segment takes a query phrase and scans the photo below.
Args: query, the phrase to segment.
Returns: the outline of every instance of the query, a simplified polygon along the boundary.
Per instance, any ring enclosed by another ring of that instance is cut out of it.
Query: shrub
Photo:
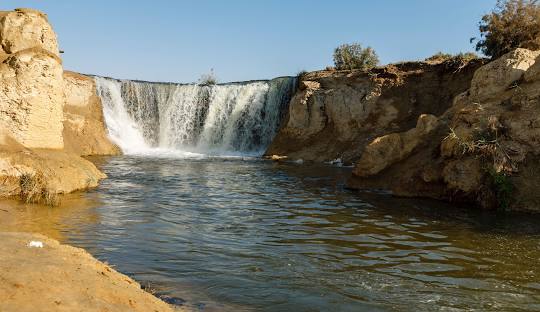
[[[525,48],[535,50],[540,48],[540,6],[537,0],[498,0],[496,7],[492,12],[483,16],[479,24],[480,38],[476,44],[476,50],[481,52],[489,57],[496,58],[517,48]],[[477,39],[472,37],[471,42]]]
[[[449,61],[449,60],[457,62],[466,61],[466,62],[478,58],[478,55],[472,52],[468,52],[464,53],[462,52],[454,55],[447,53],[439,52],[425,59],[425,61],[430,62],[440,62]]]
[[[305,70],[302,70],[297,73],[297,78],[301,79],[306,75],[309,73]]]
[[[453,55],[448,53],[439,52],[425,59],[425,61],[440,62],[445,61],[453,57]]]
[[[41,203],[52,206],[55,206],[59,204],[59,200],[58,195],[54,192],[52,192],[48,189],[46,181],[44,177],[41,173],[24,173],[20,178],[19,185],[20,183],[20,196],[23,201],[27,203]]]
[[[356,69],[367,70],[372,68],[378,65],[379,61],[378,57],[376,53],[371,47],[363,48],[357,42],[352,44],[345,44],[341,45],[335,49],[333,57],[335,66],[338,70],[347,70]]]
[[[201,85],[214,85],[218,83],[218,80],[215,74],[213,69],[211,69],[209,74],[203,74],[200,79],[199,77],[198,84]]]
[[[500,209],[504,210],[508,210],[513,200],[514,190],[514,186],[509,175],[503,172],[498,172],[494,170],[489,170],[489,174],[491,182],[491,186],[495,196],[497,200],[497,204]]]

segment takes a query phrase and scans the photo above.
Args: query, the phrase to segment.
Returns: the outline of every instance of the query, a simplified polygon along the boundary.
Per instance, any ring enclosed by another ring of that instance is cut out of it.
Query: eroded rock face
[[[38,47],[48,51],[59,57],[58,44],[56,34],[48,22],[46,14],[33,9],[17,9],[14,11],[4,12],[0,12],[0,45],[5,54],[10,54],[30,48]]]
[[[115,154],[120,151],[107,139],[99,99],[96,94],[93,80],[73,73],[64,74],[55,34],[43,13],[28,9],[19,9],[13,12],[0,12],[0,188],[0,197],[11,196],[31,197],[31,201],[48,200],[58,193],[65,193],[97,186],[98,181],[106,176],[91,163],[79,155],[106,154]]]
[[[478,101],[484,101],[489,99],[508,89],[514,83],[522,78],[527,70],[535,63],[536,59],[540,54],[540,51],[532,51],[525,49],[517,49],[487,64],[476,71],[471,82],[470,97]]]
[[[48,22],[45,14],[31,9],[18,9],[10,12],[0,12],[0,44],[2,52],[0,59],[0,84],[2,88],[0,94],[0,128],[6,130],[2,134],[12,137],[25,147],[32,148],[48,148],[59,149],[63,148],[62,128],[63,110],[65,99],[63,88],[63,70],[59,56],[56,35]]]
[[[49,203],[45,197],[56,194],[63,194],[95,187],[98,185],[99,180],[107,177],[96,168],[94,164],[75,154],[52,150],[34,150],[22,149],[17,151],[0,152],[0,194],[3,196],[21,196],[31,195],[28,201],[36,202]],[[25,192],[32,192],[32,194],[25,194]]]
[[[96,88],[94,79],[80,74],[66,71],[64,74],[64,90],[66,98],[66,103],[64,107],[64,114],[63,135],[65,146],[65,150],[80,155],[116,155],[120,154],[120,149],[114,144],[110,140],[107,133],[102,110],[101,101],[96,92]]]
[[[447,200],[474,203],[481,207],[517,210],[540,211],[540,194],[532,188],[540,186],[540,175],[531,173],[540,167],[540,97],[539,52],[518,49],[482,67],[475,73],[470,90],[455,97],[453,104],[439,119],[437,126],[420,140],[415,149],[405,157],[387,157],[387,159],[400,159],[393,162],[385,162],[384,170],[374,170],[380,167],[381,160],[370,162],[370,150],[366,150],[357,164],[349,184],[352,188],[382,188],[392,190],[396,195],[429,197]],[[369,145],[376,145],[383,138],[378,138]],[[397,134],[400,138],[410,131]]]
[[[46,50],[39,48],[29,48],[10,55],[0,66],[0,84],[2,88],[0,95],[0,123],[10,134],[15,139],[24,146],[30,148],[45,148],[62,149],[64,145],[62,136],[63,108],[65,100],[63,89],[63,70],[58,57]]]
[[[370,176],[378,173],[386,168],[410,155],[417,146],[423,141],[424,137],[436,128],[438,120],[436,116],[424,114],[419,117],[416,127],[403,133],[393,133],[377,138],[366,147],[361,157],[353,171],[355,175],[359,177]]]
[[[420,62],[391,65],[368,72],[354,71],[322,71],[305,74],[299,83],[299,89],[290,102],[288,115],[282,127],[268,149],[265,155],[286,155],[291,158],[312,161],[327,161],[339,158],[348,163],[358,159],[367,145],[375,138],[390,133],[405,131],[414,127],[420,114],[431,114],[438,116],[451,106],[453,97],[468,89],[473,73],[482,64],[482,60],[476,60],[459,68],[450,63],[433,64]]]

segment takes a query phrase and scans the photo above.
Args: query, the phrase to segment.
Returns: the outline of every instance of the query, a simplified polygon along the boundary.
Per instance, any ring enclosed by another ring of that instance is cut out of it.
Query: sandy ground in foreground
[[[57,241],[40,234],[9,232],[0,232],[0,311],[6,312],[73,311],[134,311],[149,312],[188,311],[181,308],[173,308],[157,298],[141,289],[140,285],[130,278],[116,271],[106,264],[95,259],[85,250],[61,244]],[[44,247],[29,247],[31,241],[41,242]]]

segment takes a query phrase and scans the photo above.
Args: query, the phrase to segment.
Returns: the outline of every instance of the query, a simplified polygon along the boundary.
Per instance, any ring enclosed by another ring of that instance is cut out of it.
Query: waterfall
[[[114,79],[101,77],[95,77],[97,92],[101,99],[106,124],[111,138],[127,154],[174,153],[185,157],[200,155],[262,155],[276,133],[295,86],[295,78],[287,77],[277,78],[272,80],[212,85],[157,83]]]

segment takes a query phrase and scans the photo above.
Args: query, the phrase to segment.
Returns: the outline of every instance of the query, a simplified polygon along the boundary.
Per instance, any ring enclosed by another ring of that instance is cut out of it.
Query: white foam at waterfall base
[[[97,91],[102,101],[103,113],[109,136],[113,142],[119,146],[124,154],[130,155],[153,156],[196,158],[201,158],[205,156],[201,154],[168,149],[151,147],[144,138],[140,127],[129,114],[126,108],[127,107],[121,93],[121,82],[116,80],[99,77],[95,77]]]
[[[281,78],[276,80],[208,86],[150,83],[126,80],[122,81],[106,78],[96,77],[96,86],[102,101],[105,120],[111,139],[118,144],[124,153],[130,155],[189,158],[222,157],[256,157],[261,155],[276,133],[284,102],[288,101],[294,82],[293,78]]]

